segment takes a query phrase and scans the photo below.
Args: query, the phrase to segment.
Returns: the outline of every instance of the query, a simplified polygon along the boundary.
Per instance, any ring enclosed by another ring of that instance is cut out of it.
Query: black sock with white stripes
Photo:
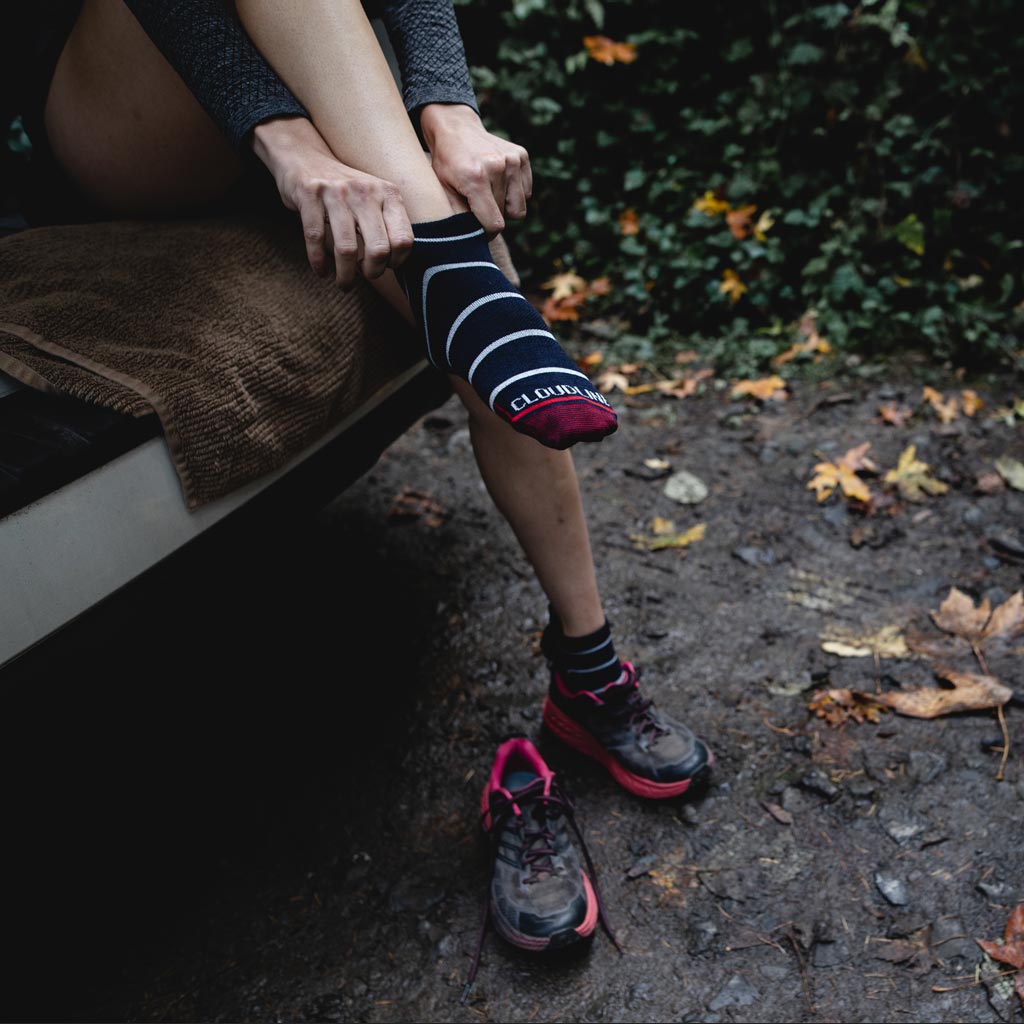
[[[428,356],[435,365],[468,381],[487,405],[519,431],[552,448],[563,449],[581,440],[598,440],[616,430],[617,418],[611,407],[559,345],[542,317],[494,263],[483,230],[475,215],[468,211],[440,220],[413,224],[414,245],[405,263],[396,271],[426,342]]]
[[[622,676],[623,667],[615,652],[607,620],[597,631],[581,637],[566,637],[555,611],[550,609],[550,621],[541,637],[541,648],[547,659],[556,670],[568,689],[575,693],[584,690],[596,690],[616,681]]]

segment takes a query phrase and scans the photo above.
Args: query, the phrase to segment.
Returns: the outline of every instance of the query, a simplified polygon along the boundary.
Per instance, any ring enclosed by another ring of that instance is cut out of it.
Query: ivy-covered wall
[[[763,0],[737,6],[661,0],[455,0],[469,59],[488,125],[528,147],[535,169],[535,196],[526,222],[512,225],[508,234],[524,278],[535,287],[558,270],[611,279],[607,294],[586,300],[587,314],[618,312],[629,322],[619,350],[644,357],[704,337],[730,362],[772,352],[804,313],[816,310],[818,330],[838,347],[869,349],[920,344],[943,356],[1011,355],[1020,349],[1024,259],[1022,120],[1024,49],[1013,0],[865,0],[858,4]]]

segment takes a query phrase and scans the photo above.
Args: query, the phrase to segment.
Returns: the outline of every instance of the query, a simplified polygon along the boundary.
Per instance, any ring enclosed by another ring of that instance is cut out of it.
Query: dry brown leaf
[[[442,506],[427,492],[404,486],[400,492],[394,498],[388,515],[393,518],[417,518],[422,520],[427,527],[435,528],[441,525],[445,512]]]
[[[1002,943],[976,939],[979,946],[992,958],[1017,969],[1015,984],[1015,991],[1024,1004],[1024,904],[1018,904],[1011,913],[1006,926]]]
[[[881,706],[869,695],[843,688],[816,690],[808,704],[808,709],[823,719],[831,726],[836,727],[852,720],[860,724],[866,721],[877,723],[885,709]]]
[[[737,272],[730,268],[723,271],[722,280],[719,286],[719,291],[728,296],[730,303],[736,303],[748,289],[746,284],[742,281]]]
[[[765,378],[756,379],[746,379],[738,381],[732,386],[731,397],[736,398],[748,395],[762,401],[772,400],[786,397],[786,383],[784,379],[776,374]]]
[[[936,611],[930,613],[935,624],[945,632],[962,637],[972,642],[993,638],[1009,639],[1024,630],[1024,592],[1017,591],[993,611],[987,597],[976,607],[970,597],[956,587],[952,587],[949,593]]]
[[[1001,706],[1012,698],[1014,692],[999,682],[995,676],[958,672],[946,666],[935,665],[936,674],[952,683],[954,688],[923,687],[911,690],[887,692],[873,695],[871,699],[907,716],[928,719],[957,712],[989,709]]]
[[[878,467],[871,459],[866,456],[866,451],[870,446],[870,442],[865,442],[847,450],[845,454],[836,460],[837,464],[845,466],[853,472],[878,472]]]
[[[541,309],[542,314],[548,322],[565,321],[575,321],[579,319],[578,308],[587,297],[587,293],[583,291],[572,294],[557,300],[552,296],[545,301]]]
[[[594,382],[598,390],[603,393],[608,393],[614,390],[626,391],[630,386],[628,377],[623,373],[613,368],[609,368],[598,375]]]
[[[756,205],[749,205],[732,209],[726,212],[726,222],[734,238],[741,240],[750,236],[753,232],[752,215],[757,209]]]
[[[691,363],[699,358],[699,353],[695,350],[685,350],[676,353],[674,357],[674,362],[681,365],[685,365]]]
[[[924,386],[922,390],[922,399],[928,402],[936,412],[941,422],[945,424],[954,421],[959,415],[959,401],[956,395],[951,395],[948,400],[937,390],[929,386]]]
[[[913,502],[923,501],[926,493],[935,495],[945,493],[948,489],[948,485],[930,475],[930,465],[916,459],[916,445],[910,445],[900,455],[897,467],[886,474],[885,482],[895,484],[902,497]]]
[[[587,288],[588,295],[605,295],[610,293],[611,289],[610,277],[602,276],[591,281]]]
[[[767,812],[779,823],[785,825],[792,825],[793,821],[793,815],[776,803],[770,802],[763,802],[762,805]]]
[[[913,414],[913,410],[908,407],[898,407],[893,403],[883,404],[878,406],[878,410],[879,418],[883,423],[899,427],[904,426]]]
[[[984,630],[984,637],[989,638],[1003,638],[1008,639],[1024,631],[1024,592],[1018,591],[993,610],[991,617]]]

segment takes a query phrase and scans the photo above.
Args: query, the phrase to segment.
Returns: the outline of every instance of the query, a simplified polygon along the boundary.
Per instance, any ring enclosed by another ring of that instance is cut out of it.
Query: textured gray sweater
[[[124,0],[144,29],[189,87],[195,97],[236,148],[242,146],[255,124],[279,115],[307,115],[303,107],[268,64],[222,0]],[[368,14],[382,17],[395,50],[401,72],[405,105],[418,129],[418,112],[427,102],[463,103],[478,111],[451,0],[363,0]]]

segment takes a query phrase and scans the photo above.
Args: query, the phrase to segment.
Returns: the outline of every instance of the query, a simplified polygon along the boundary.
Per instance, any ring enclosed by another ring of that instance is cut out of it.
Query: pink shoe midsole
[[[648,798],[661,799],[682,795],[689,789],[692,779],[669,783],[660,783],[646,779],[627,770],[616,757],[585,729],[567,715],[549,698],[545,698],[543,713],[544,723],[560,740],[579,752],[591,757],[603,765],[620,785],[635,795]],[[709,755],[708,766],[714,764],[714,757]]]

